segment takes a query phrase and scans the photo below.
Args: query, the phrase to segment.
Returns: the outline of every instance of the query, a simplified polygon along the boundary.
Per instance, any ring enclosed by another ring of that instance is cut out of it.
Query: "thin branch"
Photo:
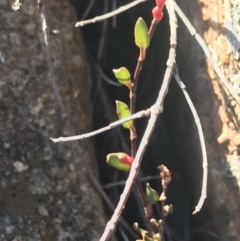
[[[148,1],[150,0],[135,0],[130,3],[120,7],[117,9],[113,11],[103,15],[95,17],[91,19],[77,22],[75,25],[75,27],[81,27],[85,25],[95,23],[112,17],[116,16],[116,15],[128,10],[128,9],[132,8],[137,5],[144,2]]]
[[[192,102],[184,84],[181,80],[179,76],[177,66],[175,66],[174,73],[173,73],[175,78],[185,97],[193,115],[198,131],[200,142],[202,153],[202,161],[203,175],[202,188],[201,192],[201,196],[197,205],[194,210],[193,214],[195,214],[200,211],[200,210],[202,207],[207,196],[207,181],[208,169],[208,165],[206,149],[203,132],[202,128],[201,123],[196,110]]]
[[[117,86],[115,87],[120,87],[121,85],[120,83],[115,80],[110,79],[104,72],[100,65],[100,63],[95,63],[96,68],[99,73],[100,77],[107,83],[110,85]]]
[[[100,39],[98,47],[97,59],[99,63],[100,62],[102,58],[104,50],[104,48],[106,44],[106,40],[108,24],[108,20],[106,20],[102,22],[101,32]],[[104,4],[103,13],[107,13],[108,12],[109,4],[109,0],[104,0]]]
[[[146,226],[149,236],[152,237],[154,233],[153,228],[150,221],[153,212],[152,207],[147,201],[145,193],[140,180],[140,175],[138,174],[135,180],[136,190],[134,187],[133,191],[137,194],[137,200],[141,205],[144,212],[144,215],[143,220]],[[135,114],[135,109],[138,83],[141,70],[146,58],[147,51],[148,49],[141,50],[140,48],[140,52],[139,56],[134,73],[133,82],[132,80],[130,91],[130,110],[131,114]],[[130,130],[131,150],[131,157],[135,157],[137,150],[137,136],[135,128],[135,122],[133,119],[133,122],[134,130]],[[153,19],[148,32],[150,40],[151,41],[152,36],[155,31],[157,24],[158,26],[159,21],[156,21],[154,17]]]
[[[159,94],[150,117],[148,124],[135,157],[135,159],[132,165],[128,179],[127,179],[125,187],[121,196],[118,204],[111,219],[106,226],[103,234],[99,241],[107,241],[113,234],[116,227],[117,222],[124,208],[130,193],[133,183],[139,172],[141,161],[147,147],[149,140],[154,129],[156,124],[157,119],[162,109],[164,100],[168,90],[172,75],[173,67],[175,63],[175,59],[177,40],[177,20],[175,15],[174,8],[173,0],[168,0],[167,7],[169,15],[170,23],[170,34],[171,32],[170,41],[170,46],[169,57],[167,63],[167,67]]]
[[[235,92],[229,84],[226,79],[224,75],[220,69],[218,65],[211,55],[211,54],[205,42],[202,37],[198,34],[196,30],[177,4],[178,3],[174,2],[174,6],[175,10],[185,25],[188,29],[191,35],[194,36],[197,41],[201,47],[208,59],[211,63],[214,70],[218,76],[221,81],[233,97],[237,103],[239,105],[240,105],[240,101],[237,94]]]
[[[112,26],[115,30],[117,23],[117,18],[115,15],[112,19]],[[117,7],[117,0],[112,0],[112,8],[114,11]]]
[[[112,129],[124,123],[125,122],[135,119],[136,119],[148,116],[151,114],[151,109],[146,109],[148,110],[143,110],[138,112],[135,114],[117,121],[113,122],[109,125],[105,127],[99,129],[95,131],[90,132],[85,134],[73,136],[68,137],[50,138],[54,143],[65,142],[72,141],[81,140],[97,135],[101,133]]]
[[[117,182],[111,183],[102,185],[102,187],[108,189],[108,188],[112,188],[118,186],[122,186],[126,184],[126,181],[119,181]],[[153,180],[160,179],[159,175],[157,176],[148,176],[140,178],[141,183],[142,182],[149,181]]]

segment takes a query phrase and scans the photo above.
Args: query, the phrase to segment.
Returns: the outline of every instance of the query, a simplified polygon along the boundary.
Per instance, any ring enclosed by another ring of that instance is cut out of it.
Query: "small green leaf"
[[[121,119],[131,116],[131,113],[126,103],[120,101],[116,101],[116,111],[119,119]],[[125,121],[122,125],[124,128],[132,130],[133,129],[133,125],[132,121],[127,121],[126,123]]]
[[[131,76],[127,68],[123,67],[122,67],[118,69],[113,69],[113,72],[115,76],[121,84],[127,86],[130,90],[131,88]]]
[[[149,33],[148,35],[148,30],[147,26],[145,22],[142,18],[138,18],[137,23],[136,21],[134,32],[135,40],[135,44],[141,49],[146,50],[148,47],[150,42]]]
[[[148,203],[152,205],[153,204],[157,203],[159,200],[159,196],[157,192],[153,189],[151,188],[149,183],[147,183],[146,186],[146,196]]]
[[[109,165],[119,170],[124,171],[129,171],[131,169],[131,165],[129,164],[128,159],[129,156],[127,154],[123,153],[119,152],[121,153],[112,153],[108,154],[106,160],[108,165]]]

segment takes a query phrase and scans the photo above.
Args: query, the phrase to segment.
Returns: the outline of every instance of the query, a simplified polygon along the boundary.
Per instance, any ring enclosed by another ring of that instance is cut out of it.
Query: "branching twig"
[[[175,78],[185,97],[193,115],[198,131],[200,142],[202,153],[202,160],[203,176],[202,187],[201,196],[197,205],[194,210],[193,214],[195,214],[201,210],[199,209],[201,209],[205,199],[206,199],[207,193],[207,181],[208,169],[208,165],[206,149],[203,132],[202,128],[201,123],[196,110],[190,98],[186,89],[186,87],[179,77],[177,66],[175,66],[174,73],[173,73]]]
[[[136,190],[136,192],[134,188],[133,191],[137,193],[137,201],[140,202],[144,212],[144,216],[143,219],[144,221],[150,237],[152,237],[153,233],[153,229],[150,220],[152,217],[152,207],[147,201],[140,179],[140,175],[138,174],[135,180]],[[131,84],[130,95],[130,110],[131,114],[135,114],[136,97],[137,93],[137,89],[140,73],[142,69],[143,64],[144,64],[147,52],[147,49],[144,49],[144,55],[143,53],[141,49],[140,48],[140,52],[139,56],[134,73],[134,76]],[[135,130],[130,130],[131,150],[131,157],[135,157],[137,150],[137,136],[135,128],[134,129]],[[159,22],[154,17],[148,32],[150,41],[152,37]],[[133,126],[135,127],[135,122],[133,119]]]
[[[146,130],[142,139],[134,160],[131,170],[124,189],[114,213],[110,221],[109,221],[101,238],[100,241],[106,241],[110,238],[114,231],[116,227],[117,222],[124,208],[128,198],[134,181],[139,171],[141,161],[144,154],[149,141],[151,135],[154,129],[158,116],[163,105],[163,102],[168,91],[168,89],[172,75],[173,67],[175,63],[175,59],[177,40],[177,21],[174,10],[173,0],[168,0],[167,5],[170,21],[170,32],[171,34],[170,39],[170,43],[171,47],[170,48],[169,57],[167,63],[167,68],[165,73],[163,82],[157,99],[147,126]]]
[[[136,119],[148,116],[151,114],[151,109],[146,109],[148,110],[144,110],[137,112],[137,113],[130,116],[117,121],[113,122],[109,125],[105,127],[99,129],[95,131],[80,135],[72,136],[68,137],[50,138],[54,143],[65,142],[78,140],[82,140],[99,134],[106,131],[110,130],[130,120]]]
[[[104,20],[108,18],[110,18],[116,16],[116,15],[121,13],[143,2],[149,1],[147,0],[136,0],[132,2],[123,6],[122,6],[115,10],[106,14],[99,16],[96,17],[88,20],[80,21],[75,24],[75,27],[80,27],[85,25],[90,24]]]
[[[227,81],[224,75],[220,69],[218,65],[211,55],[211,54],[205,42],[202,37],[198,34],[196,30],[177,4],[178,3],[174,2],[174,6],[175,10],[185,25],[188,29],[191,35],[194,36],[197,41],[201,47],[207,57],[211,63],[214,70],[218,76],[221,81],[238,104],[239,105],[240,105],[240,101],[237,95],[231,87]]]

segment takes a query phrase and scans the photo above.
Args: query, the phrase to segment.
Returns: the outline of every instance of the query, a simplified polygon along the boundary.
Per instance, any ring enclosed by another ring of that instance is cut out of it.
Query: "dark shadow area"
[[[141,176],[155,176],[159,174],[157,168],[161,164],[166,165],[172,173],[173,178],[167,193],[167,203],[172,203],[175,211],[167,218],[166,241],[186,241],[221,240],[206,233],[205,224],[211,226],[211,216],[209,210],[204,206],[203,212],[195,216],[191,215],[200,195],[202,176],[202,162],[196,127],[193,118],[182,93],[173,79],[165,103],[164,113],[160,116],[143,160],[141,171]],[[155,3],[149,1],[134,8],[114,18],[107,21],[85,26],[81,30],[86,45],[88,58],[91,65],[93,84],[92,98],[93,102],[93,128],[97,129],[104,126],[117,119],[115,112],[115,100],[120,100],[129,103],[128,90],[124,87],[116,86],[117,82],[112,73],[112,68],[127,67],[133,74],[139,53],[134,43],[133,32],[135,22],[139,16],[143,17],[149,26],[152,18],[151,10]],[[137,93],[137,110],[149,108],[155,101],[165,72],[169,48],[169,29],[167,12],[165,11],[165,17],[159,25],[153,38],[142,70]],[[110,183],[125,179],[127,175],[114,170],[106,164],[105,158],[108,153],[122,151],[130,153],[129,132],[120,127],[111,131],[95,137],[95,147],[102,184]],[[178,61],[180,74],[186,84],[191,82],[197,68],[189,51],[194,41],[185,29],[184,25],[179,21]],[[138,221],[141,227],[141,216],[132,194],[124,211],[123,215],[130,225]],[[95,2],[86,18],[91,18],[102,14],[106,11],[110,11],[112,7],[110,2],[108,6],[104,5],[107,1],[100,0]],[[88,5],[88,1],[82,1],[72,0],[80,19]],[[105,190],[116,205],[123,187],[117,187]],[[140,141],[147,123],[147,119],[137,120],[138,141]],[[152,187],[161,192],[160,180],[154,180],[149,182]],[[156,218],[160,218],[160,207],[155,207]],[[194,88],[191,84],[189,89],[194,102]],[[119,240],[125,240],[118,228],[117,236]],[[204,60],[200,64],[202,69],[206,68],[206,64]],[[123,5],[129,2],[124,0],[116,3]],[[109,217],[112,212],[106,207]],[[133,240],[130,236],[128,240]]]

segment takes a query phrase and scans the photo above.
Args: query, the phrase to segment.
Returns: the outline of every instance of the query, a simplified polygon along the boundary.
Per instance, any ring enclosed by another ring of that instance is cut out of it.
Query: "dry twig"
[[[132,8],[137,5],[144,2],[149,1],[147,0],[135,0],[130,3],[120,7],[117,9],[113,11],[103,15],[95,17],[91,19],[77,22],[75,25],[75,27],[81,27],[85,25],[90,24],[104,20],[115,16],[123,12],[128,10],[128,9]]]
[[[110,130],[124,123],[125,122],[135,119],[136,119],[148,116],[151,114],[151,109],[146,109],[148,110],[144,110],[137,112],[137,113],[130,116],[117,121],[113,122],[109,125],[105,127],[99,129],[95,131],[90,132],[85,134],[73,136],[68,137],[50,138],[54,143],[65,142],[78,140],[82,140],[99,134],[106,131]]]
[[[177,66],[175,66],[174,71],[174,73],[173,73],[176,80],[183,93],[190,108],[194,118],[198,131],[200,142],[202,152],[202,156],[203,160],[202,159],[203,176],[202,187],[201,196],[197,205],[194,210],[193,214],[196,214],[198,212],[199,212],[203,205],[205,198],[206,200],[207,194],[207,183],[208,165],[206,149],[203,132],[202,128],[201,123],[196,110],[189,96],[185,85],[181,80],[179,76]]]
[[[169,57],[167,63],[167,68],[165,73],[163,82],[157,99],[152,112],[146,129],[137,152],[128,178],[125,187],[121,196],[118,204],[110,221],[109,221],[101,238],[100,241],[107,241],[112,235],[116,227],[117,222],[124,208],[130,193],[133,183],[139,172],[141,161],[144,154],[149,141],[151,135],[153,131],[158,117],[162,109],[164,99],[168,91],[168,88],[171,80],[173,69],[175,63],[175,59],[177,40],[177,20],[175,15],[174,8],[173,0],[168,0],[167,5],[170,21],[170,34],[171,32],[170,41],[170,46]]]
[[[227,81],[224,75],[220,69],[218,65],[211,55],[211,54],[205,42],[202,37],[198,34],[196,30],[177,4],[178,3],[174,2],[174,8],[178,15],[181,19],[185,25],[188,29],[191,35],[194,36],[197,41],[201,47],[208,59],[211,63],[214,70],[218,76],[221,81],[238,104],[239,105],[240,105],[240,101],[237,95],[230,85]]]

